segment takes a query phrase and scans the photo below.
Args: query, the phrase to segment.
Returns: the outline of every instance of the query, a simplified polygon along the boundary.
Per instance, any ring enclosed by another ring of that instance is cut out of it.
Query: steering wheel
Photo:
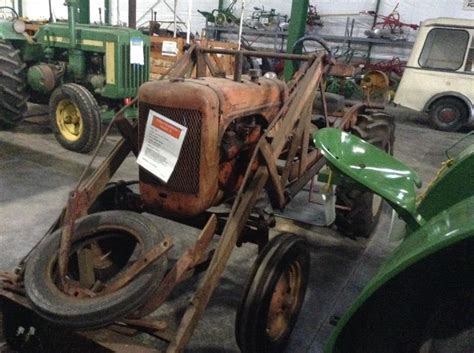
[[[13,8],[9,6],[0,6],[0,10],[6,9],[10,10],[14,15],[14,18],[19,18],[19,16],[16,10]]]
[[[301,47],[304,54],[316,52],[319,50],[317,50],[311,49],[313,50],[308,50],[305,45],[305,43],[314,42],[318,44],[331,56],[332,56],[332,51],[330,47],[326,41],[319,37],[315,36],[303,36],[296,41],[293,46],[292,51],[294,54]]]

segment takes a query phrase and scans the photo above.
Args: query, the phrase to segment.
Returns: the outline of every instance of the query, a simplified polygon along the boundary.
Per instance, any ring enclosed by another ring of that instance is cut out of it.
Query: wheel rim
[[[383,72],[378,70],[367,73],[362,81],[361,87],[364,92],[366,97],[369,101],[372,100],[378,100],[387,101],[389,96],[388,92],[389,90],[390,84],[388,76]]]
[[[56,120],[57,126],[61,135],[68,141],[73,142],[79,140],[82,135],[83,129],[83,121],[81,113],[78,107],[74,102],[69,99],[63,99],[57,104],[56,111]]]
[[[267,322],[266,332],[271,341],[278,341],[288,331],[292,317],[296,312],[300,298],[300,294],[302,285],[302,274],[300,264],[294,261],[280,277],[277,282],[271,299]]]
[[[440,111],[439,116],[440,121],[446,124],[448,124],[454,122],[456,119],[457,115],[455,110],[451,108],[447,107],[448,108],[444,108]]]
[[[69,262],[67,278],[67,288],[61,289],[67,295],[81,299],[85,299],[101,295],[101,290],[118,279],[126,268],[128,268],[139,257],[142,252],[141,246],[137,239],[125,233],[117,233],[112,231],[103,233],[96,237],[82,241],[73,245],[69,258]],[[60,290],[60,284],[57,263],[56,259],[52,265],[51,272],[52,277],[55,284]]]

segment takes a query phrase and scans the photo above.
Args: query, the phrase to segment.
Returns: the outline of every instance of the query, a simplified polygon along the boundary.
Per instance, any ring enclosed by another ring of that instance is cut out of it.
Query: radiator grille
[[[183,144],[178,161],[170,178],[166,184],[159,182],[164,186],[171,191],[192,194],[199,194],[200,171],[201,121],[201,112],[194,110],[175,108],[168,108],[148,105],[140,103],[140,117],[148,117],[149,110],[151,109],[188,128]]]
[[[149,51],[150,49],[148,45],[144,45],[144,56],[145,60],[144,65],[130,64],[130,45],[127,44],[120,47],[120,53],[122,65],[123,88],[130,91],[130,96],[134,96],[139,86],[147,81],[149,77],[148,73],[149,71]]]

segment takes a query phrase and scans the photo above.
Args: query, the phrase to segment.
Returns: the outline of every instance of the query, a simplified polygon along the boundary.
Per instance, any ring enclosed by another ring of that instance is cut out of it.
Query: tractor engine
[[[182,79],[150,82],[142,85],[139,91],[139,134],[140,148],[143,142],[148,116],[151,110],[187,128],[178,160],[167,184],[143,168],[140,168],[140,193],[145,206],[156,211],[162,211],[180,217],[192,217],[234,195],[239,188],[256,144],[266,128],[281,107],[286,93],[286,84],[281,81],[264,78],[236,82],[225,78]]]

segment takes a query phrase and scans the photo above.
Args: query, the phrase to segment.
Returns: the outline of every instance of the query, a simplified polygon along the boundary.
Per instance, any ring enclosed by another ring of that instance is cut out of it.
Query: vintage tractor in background
[[[96,147],[101,135],[101,123],[110,120],[119,108],[135,97],[139,86],[149,79],[149,38],[138,31],[128,28],[89,24],[88,12],[89,1],[68,0],[68,23],[51,23],[41,26],[33,38],[25,34],[25,25],[12,8],[13,20],[0,20],[0,128],[10,128],[21,122],[27,109],[27,101],[38,103],[49,103],[49,111],[52,128],[59,143],[69,150],[85,153]],[[129,118],[137,117],[137,110],[131,106],[126,113]]]
[[[143,83],[138,92],[139,120],[134,124],[124,118],[122,109],[113,121],[123,136],[97,168],[83,174],[61,215],[44,237],[20,263],[15,274],[6,275],[0,297],[4,305],[4,323],[7,339],[12,345],[58,347],[57,336],[48,334],[49,326],[73,329],[93,329],[110,326],[115,322],[151,333],[163,341],[168,353],[184,351],[216,287],[235,246],[250,242],[258,245],[260,252],[244,289],[236,320],[236,340],[243,353],[274,353],[282,351],[296,322],[304,297],[310,269],[309,247],[301,236],[286,234],[269,239],[269,229],[275,225],[274,209],[282,209],[327,165],[320,151],[312,141],[312,134],[321,126],[335,127],[361,136],[390,154],[393,148],[394,124],[390,116],[372,112],[363,105],[354,106],[340,117],[329,116],[322,93],[323,110],[314,109],[314,100],[326,74],[348,76],[344,66],[336,65],[330,54],[325,51],[310,55],[284,54],[253,51],[238,51],[192,46],[176,64],[165,80]],[[344,222],[337,224],[340,230],[354,237],[368,236],[380,213],[381,205],[371,191],[352,183],[339,182],[336,188],[330,176],[327,185],[321,189],[327,225],[337,222],[336,199],[343,201]],[[251,70],[247,76],[242,74],[244,57],[274,58],[302,62],[291,83],[286,83],[269,74],[263,77],[258,70]],[[180,310],[176,322],[161,317],[157,322],[156,310],[172,297],[178,284],[205,270],[187,307]],[[168,251],[178,239],[164,236],[157,215],[199,228],[199,235],[168,265]],[[108,183],[130,152],[134,153],[140,165],[138,181]],[[224,77],[208,58],[215,54],[235,56],[234,78]],[[16,335],[19,326],[37,328],[34,339]],[[87,336],[98,344],[105,341],[90,331]],[[25,291],[14,295],[17,286],[24,286]]]
[[[328,353],[468,353],[474,350],[474,282],[472,274],[474,269],[474,145],[471,133],[458,142],[470,142],[456,154],[457,144],[446,151],[448,159],[426,191],[417,198],[415,188],[422,185],[418,175],[410,168],[358,138],[335,129],[322,129],[315,134],[315,145],[320,148],[334,174],[352,179],[384,198],[394,209],[391,239],[401,243],[342,317],[340,312],[331,313],[331,317],[341,317],[324,351]]]

